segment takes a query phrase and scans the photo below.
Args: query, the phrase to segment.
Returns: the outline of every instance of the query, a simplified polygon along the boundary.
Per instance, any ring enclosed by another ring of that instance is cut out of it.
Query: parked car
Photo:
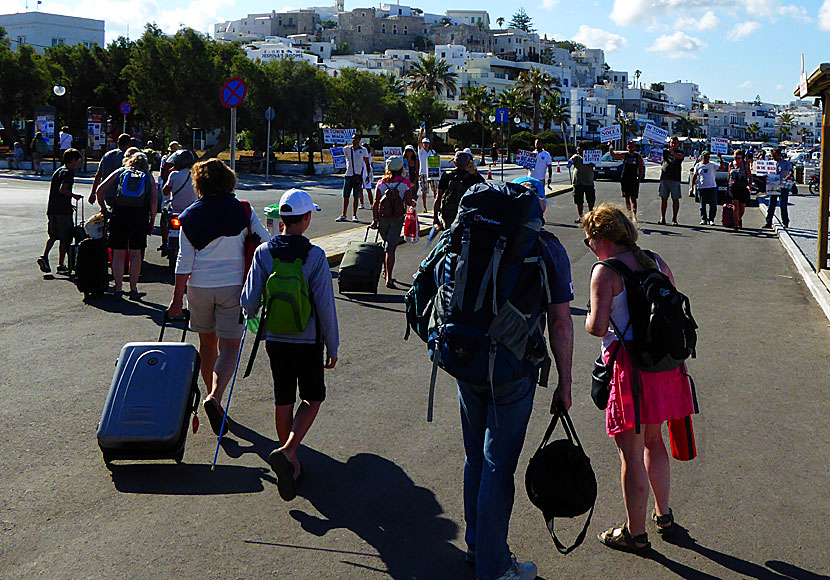
[[[620,181],[621,179],[623,164],[623,160],[615,160],[609,153],[605,153],[601,158],[600,163],[595,166],[594,171],[594,178],[615,181]]]
[[[721,205],[730,201],[727,191],[728,179],[728,170],[716,171],[716,182],[718,190],[718,204]],[[734,155],[722,155],[721,157],[724,163],[728,166],[734,159]],[[692,177],[694,166],[689,171],[688,183],[691,189]],[[714,163],[718,163],[718,158],[714,156],[709,160]],[[756,180],[757,176],[753,176],[757,188],[758,184]]]

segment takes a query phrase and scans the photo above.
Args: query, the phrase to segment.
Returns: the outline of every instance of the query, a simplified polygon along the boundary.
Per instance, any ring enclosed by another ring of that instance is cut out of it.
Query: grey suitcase
[[[98,443],[107,467],[114,460],[174,459],[178,464],[183,459],[190,415],[196,411],[200,398],[197,382],[200,368],[200,357],[195,346],[183,342],[186,336],[189,313],[185,311],[182,343],[162,342],[165,327],[171,320],[165,311],[159,342],[132,342],[122,347],[97,432]]]
[[[384,250],[382,244],[378,243],[378,232],[374,243],[367,241],[369,229],[368,227],[363,242],[352,241],[348,243],[339,268],[338,283],[340,293],[352,292],[357,293],[371,293],[376,294],[384,260]]]

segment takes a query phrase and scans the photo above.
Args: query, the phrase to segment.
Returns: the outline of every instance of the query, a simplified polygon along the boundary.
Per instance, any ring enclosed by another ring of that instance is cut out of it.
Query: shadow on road
[[[141,464],[113,464],[111,476],[116,489],[123,493],[172,495],[216,495],[260,492],[264,490],[263,480],[276,483],[267,468],[254,468],[235,465],[217,465],[215,471],[211,471],[211,464],[171,464],[143,463]]]
[[[398,295],[384,294],[370,294],[356,295],[346,297],[338,295],[335,296],[336,300],[339,300],[367,308],[389,311],[403,314],[405,311],[404,309],[392,308],[378,305],[380,304],[404,304],[404,297],[402,294]]]
[[[473,578],[473,569],[464,563],[464,553],[450,542],[458,535],[458,525],[442,515],[443,511],[431,490],[416,485],[403,469],[391,461],[375,454],[361,453],[341,462],[313,449],[303,447],[299,455],[305,474],[297,493],[308,500],[322,517],[293,508],[289,513],[309,535],[320,537],[335,529],[348,529],[376,550],[378,554],[333,550],[312,546],[291,545],[251,540],[247,542],[282,548],[328,552],[342,558],[340,562],[354,568],[382,572],[396,579]],[[369,560],[358,561],[348,556],[360,556]]]
[[[685,528],[678,526],[674,536],[667,541],[677,546],[694,552],[738,574],[742,577],[753,578],[760,580],[828,580],[830,577],[813,573],[788,563],[775,560],[768,561],[762,566],[701,545],[693,538]],[[653,550],[643,556],[660,564],[686,580],[713,580],[721,578],[695,569],[670,559]]]
[[[231,458],[238,458],[247,453],[254,453],[267,463],[270,452],[280,446],[278,442],[263,435],[235,421],[228,415],[227,423],[229,433],[250,444],[245,446],[241,445],[234,439],[226,436],[222,438],[221,446],[224,452]]]

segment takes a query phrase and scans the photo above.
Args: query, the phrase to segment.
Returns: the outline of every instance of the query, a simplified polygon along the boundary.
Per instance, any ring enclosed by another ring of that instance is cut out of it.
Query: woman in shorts
[[[585,324],[588,334],[602,338],[603,361],[607,364],[615,352],[610,392],[606,409],[606,429],[608,436],[614,438],[621,460],[622,487],[627,516],[626,522],[599,535],[599,540],[608,547],[624,551],[643,552],[650,547],[646,530],[646,519],[650,488],[656,505],[651,515],[658,534],[666,536],[675,530],[674,516],[669,504],[670,472],[668,456],[662,436],[662,424],[668,420],[686,417],[695,412],[689,380],[682,367],[662,372],[641,372],[633,367],[632,357],[619,341],[629,341],[634,338],[623,277],[609,267],[599,263],[592,270],[590,285],[590,309]],[[674,283],[673,275],[668,265],[656,254],[649,255],[637,246],[638,231],[621,207],[602,204],[584,216],[583,226],[586,244],[599,260],[617,259],[635,272],[657,268]],[[638,381],[641,431],[637,434],[633,392]],[[637,372],[640,381],[632,379]]]
[[[729,194],[732,199],[734,212],[734,228],[737,230],[742,228],[742,217],[750,200],[750,185],[752,182],[752,173],[743,150],[734,150],[734,161],[729,165],[728,182]]]
[[[245,242],[249,231],[263,242],[271,238],[250,205],[237,199],[234,194],[236,175],[223,161],[214,158],[195,163],[191,169],[193,183],[199,198],[181,213],[180,248],[175,270],[176,274],[174,293],[168,311],[171,316],[179,316],[182,312],[183,300],[186,290],[187,295],[191,329],[198,332],[202,376],[208,392],[203,405],[214,433],[219,435],[224,414],[220,404],[223,393],[234,371],[243,330],[240,301],[245,275]]]
[[[412,184],[403,174],[405,165],[404,160],[398,156],[390,156],[386,162],[386,170],[382,179],[378,182],[373,210],[373,221],[370,227],[378,229],[380,235],[384,242],[385,255],[384,260],[386,288],[396,289],[393,276],[396,248],[400,240],[406,209],[409,205],[416,205],[416,198],[412,192]],[[399,198],[401,203],[394,203],[390,200]]]
[[[639,186],[645,175],[645,168],[642,156],[637,152],[635,143],[629,141],[627,144],[627,152],[623,153],[616,152],[609,145],[609,153],[614,159],[623,161],[623,166],[621,174],[621,192],[625,202],[626,208],[634,221],[637,222],[637,215]]]

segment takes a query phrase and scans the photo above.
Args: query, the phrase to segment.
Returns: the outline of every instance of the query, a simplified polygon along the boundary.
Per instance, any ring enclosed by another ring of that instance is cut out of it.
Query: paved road
[[[460,485],[463,461],[457,402],[451,379],[440,374],[434,424],[425,424],[429,364],[423,343],[403,340],[402,292],[386,292],[363,300],[336,296],[343,341],[339,366],[328,375],[329,396],[300,456],[308,472],[300,497],[288,505],[280,500],[265,458],[275,444],[270,384],[263,351],[252,376],[238,384],[230,410],[234,421],[216,472],[208,471],[215,441],[206,425],[188,441],[184,467],[167,462],[126,465],[109,475],[95,443],[95,430],[120,346],[128,340],[153,340],[172,288],[157,256],[152,254],[141,285],[148,295],[139,303],[100,300],[85,305],[70,281],[41,275],[33,262],[44,242],[43,194],[0,179],[0,248],[0,330],[3,403],[0,418],[5,442],[0,451],[0,578],[224,578],[468,579],[474,577],[463,561],[463,514]],[[654,537],[656,554],[642,559],[601,547],[592,536],[624,518],[615,448],[605,434],[603,418],[588,399],[589,373],[599,342],[581,330],[592,258],[582,243],[569,195],[556,198],[548,210],[549,227],[561,238],[571,257],[576,293],[572,309],[576,326],[574,420],[597,473],[600,492],[589,539],[575,553],[563,558],[554,551],[543,522],[524,494],[521,475],[547,424],[550,392],[540,389],[522,458],[510,537],[513,551],[538,563],[542,578],[606,578],[611,570],[626,570],[629,578],[814,580],[830,573],[828,551],[828,406],[825,394],[829,327],[774,236],[762,230],[758,212],[747,213],[747,229],[739,234],[697,224],[697,209],[684,197],[680,227],[657,226],[656,183],[643,185],[641,243],[667,257],[683,290],[689,294],[701,329],[698,359],[689,364],[698,385],[702,414],[695,418],[699,456],[693,463],[673,462],[672,507],[691,539],[675,547]],[[414,270],[424,251],[424,243],[401,247],[396,274],[400,281]],[[314,221],[315,235],[323,235],[334,225],[330,207]],[[601,200],[618,200],[618,186],[600,184]],[[562,536],[572,538],[581,522],[561,522]]]

